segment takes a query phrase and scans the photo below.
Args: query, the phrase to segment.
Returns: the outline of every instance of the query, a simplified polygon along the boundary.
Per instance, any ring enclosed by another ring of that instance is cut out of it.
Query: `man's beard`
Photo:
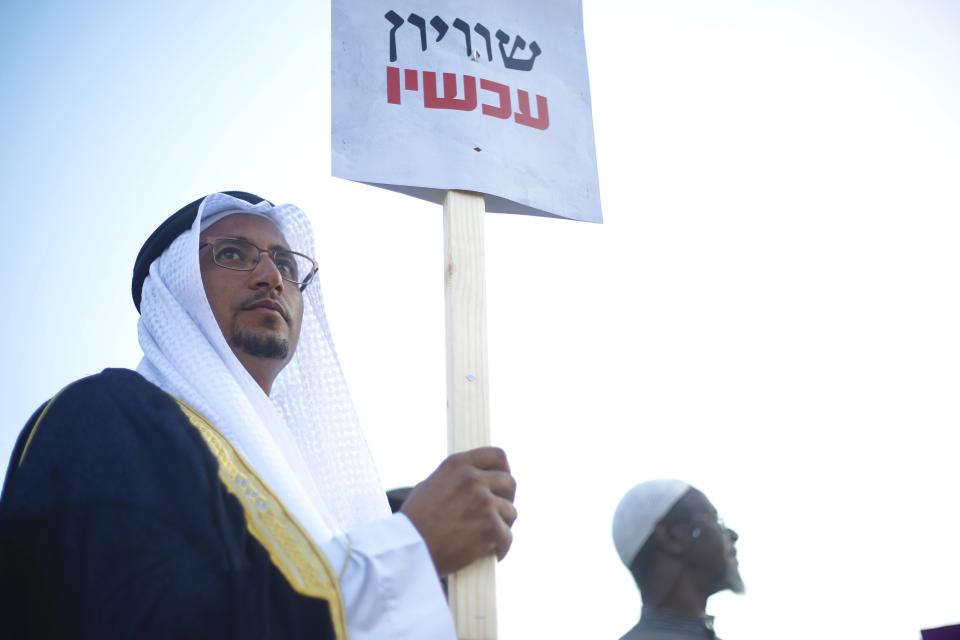
[[[735,557],[730,557],[727,562],[722,584],[722,589],[728,589],[734,593],[739,594],[745,593],[745,586],[739,570],[739,566]]]
[[[248,329],[240,330],[235,329],[231,341],[231,346],[238,349],[251,356],[275,359],[284,359],[288,356],[290,344],[288,339],[277,335],[271,332],[263,332]]]

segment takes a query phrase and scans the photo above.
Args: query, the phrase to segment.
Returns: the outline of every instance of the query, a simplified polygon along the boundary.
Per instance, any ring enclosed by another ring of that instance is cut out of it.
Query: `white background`
[[[611,547],[608,521],[627,487],[649,477],[678,476],[702,488],[737,532],[747,596],[718,595],[709,602],[722,638],[918,638],[918,628],[960,622],[957,481],[960,363],[958,212],[960,201],[960,6],[951,2],[587,2],[585,24],[605,225],[491,214],[487,223],[492,418],[495,441],[506,448],[520,484],[514,549],[498,570],[501,638],[618,638],[640,609],[630,580]],[[134,257],[150,230],[181,205],[212,190],[239,188],[303,206],[315,222],[322,282],[343,365],[387,487],[413,483],[429,473],[445,452],[441,210],[437,206],[329,177],[329,5],[304,2],[136,5],[117,2],[0,4],[0,187],[4,240],[0,445],[6,451],[33,408],[69,381],[107,366],[135,366],[139,358],[129,284]]]

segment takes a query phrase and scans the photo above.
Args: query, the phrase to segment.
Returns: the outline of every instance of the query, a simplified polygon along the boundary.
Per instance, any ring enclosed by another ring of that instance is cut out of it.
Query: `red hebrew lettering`
[[[418,91],[419,88],[418,83],[418,74],[417,70],[413,69],[404,69],[404,79],[405,89],[413,91]]]
[[[541,130],[547,129],[549,125],[549,116],[546,96],[537,95],[537,109],[538,115],[534,118],[530,112],[529,95],[527,91],[522,90],[518,90],[519,112],[514,115],[514,118],[517,123]]]
[[[545,131],[549,126],[548,100],[545,96],[537,95],[536,116],[531,111],[529,91],[517,89],[518,99],[518,110],[514,113],[511,97],[512,88],[507,85],[481,78],[479,81],[480,89],[495,94],[497,100],[492,104],[482,103],[482,115],[508,120],[512,114],[515,123]],[[438,96],[437,72],[423,70],[423,104],[425,108],[470,111],[475,110],[478,103],[477,96],[477,78],[469,75],[463,76],[463,96],[458,98],[457,74],[443,72],[443,97]],[[401,69],[397,67],[387,66],[387,103],[401,105],[402,90],[420,92],[419,71],[414,69],[403,69],[403,85],[401,89]]]
[[[395,67],[387,66],[387,103],[401,105],[400,69]],[[413,69],[404,69],[404,88],[413,91],[418,91],[419,87],[418,76],[418,71]]]
[[[499,106],[495,107],[487,104],[482,104],[482,114],[504,119],[508,118],[512,115],[510,92],[510,87],[506,85],[484,79],[480,79],[480,86],[481,89],[495,93],[499,95]]]
[[[440,99],[437,94],[436,72],[423,71],[424,95],[424,106],[428,108],[473,111],[477,105],[477,97],[476,78],[468,75],[463,76],[464,84],[464,98],[456,98],[457,92],[457,78],[455,73],[443,73],[444,97]]]
[[[395,67],[387,66],[387,100],[389,104],[401,104],[400,91],[400,82],[399,69]]]

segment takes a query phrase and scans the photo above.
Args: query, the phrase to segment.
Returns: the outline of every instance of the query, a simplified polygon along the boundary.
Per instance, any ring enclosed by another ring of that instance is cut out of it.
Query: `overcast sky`
[[[916,639],[920,628],[960,622],[957,474],[960,416],[960,4],[949,1],[661,1],[588,3],[584,16],[604,225],[490,214],[486,221],[491,416],[494,441],[506,449],[519,484],[514,547],[497,572],[501,638],[618,638],[638,616],[639,600],[611,545],[609,528],[614,506],[630,485],[654,477],[681,477],[701,487],[737,532],[746,596],[718,595],[709,603],[721,637],[741,640],[831,638]],[[6,451],[33,410],[69,381],[110,366],[135,367],[140,357],[129,281],[136,252],[156,225],[182,205],[213,190],[242,189],[304,208],[316,227],[321,283],[341,360],[386,487],[416,483],[445,455],[445,392],[441,210],[435,205],[330,177],[329,4],[301,2],[24,2],[0,2],[0,209],[8,233],[0,274],[11,287],[0,323],[3,359],[0,449]]]

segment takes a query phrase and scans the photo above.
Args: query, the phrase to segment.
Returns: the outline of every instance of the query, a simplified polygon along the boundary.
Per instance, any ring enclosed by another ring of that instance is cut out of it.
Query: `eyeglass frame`
[[[277,269],[276,252],[284,252],[304,258],[310,262],[313,267],[304,282],[299,282],[288,279],[280,273],[282,280],[298,286],[300,293],[313,282],[319,267],[317,261],[311,257],[301,253],[284,248],[264,249],[245,238],[229,236],[221,237],[208,237],[200,243],[198,250],[202,249],[206,246],[212,246],[217,242],[223,240],[231,240],[244,242],[255,248],[258,252],[256,260],[250,269],[241,269],[223,265],[217,262],[215,251],[211,253],[211,259],[216,266],[229,270],[241,272],[254,271],[259,265],[262,254],[266,253]]]
[[[700,527],[695,525],[707,526],[705,525],[716,526],[722,532],[726,533],[733,530],[725,523],[723,518],[706,513],[702,514],[692,515],[685,514],[680,516],[673,516],[669,518],[675,521],[694,525],[694,530],[699,532],[692,537],[699,538]],[[701,517],[706,515],[706,520]]]

